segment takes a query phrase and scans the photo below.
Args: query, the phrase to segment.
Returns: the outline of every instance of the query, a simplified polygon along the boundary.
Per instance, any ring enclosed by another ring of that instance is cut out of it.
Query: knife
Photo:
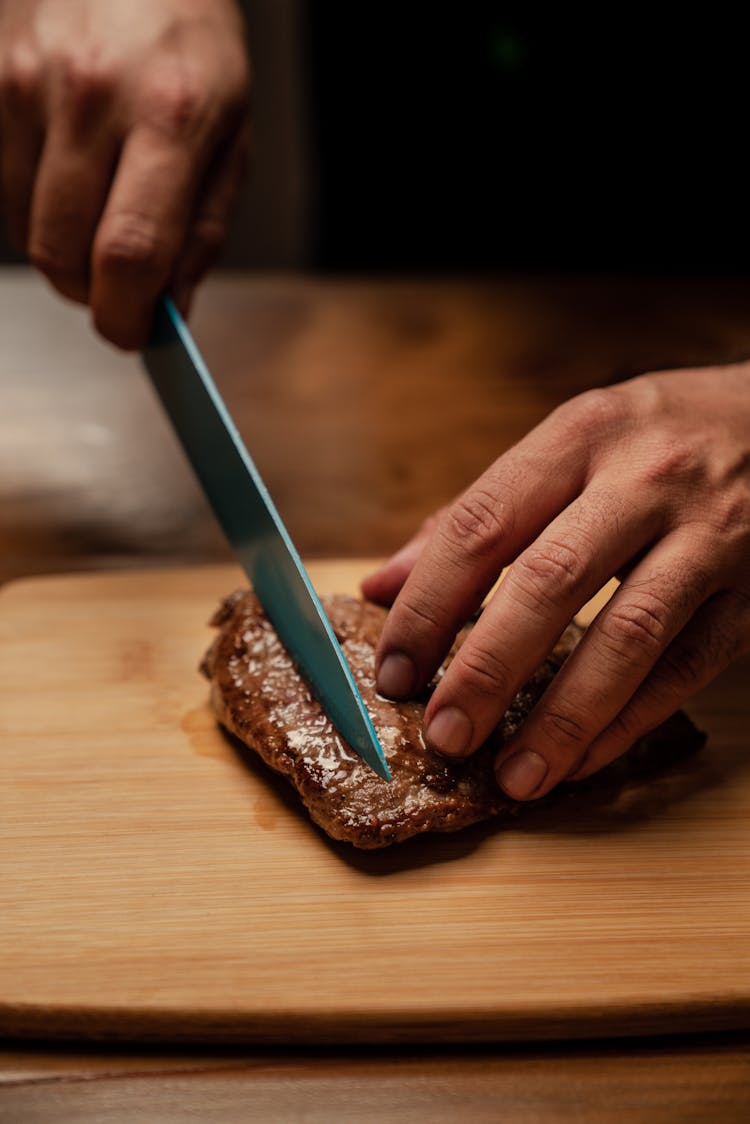
[[[143,353],[144,364],[213,510],[268,617],[304,679],[342,737],[375,772],[387,781],[391,779],[385,757],[353,676],[305,568],[184,321],[171,299],[165,296],[158,302],[152,336]]]

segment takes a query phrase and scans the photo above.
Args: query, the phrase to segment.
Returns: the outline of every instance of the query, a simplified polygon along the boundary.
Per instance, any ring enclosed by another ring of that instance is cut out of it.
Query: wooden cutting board
[[[433,836],[372,854],[331,842],[310,823],[283,782],[240,758],[207,709],[207,685],[195,669],[211,634],[205,623],[219,597],[242,582],[238,570],[216,568],[34,579],[8,586],[0,595],[0,1032],[9,1035],[242,1040],[261,1042],[379,1041],[541,1037],[750,1026],[750,724],[747,661],[737,665],[689,708],[709,736],[709,747],[660,780],[602,798],[573,796],[546,808],[536,807],[510,826],[479,826],[453,836]],[[364,568],[351,562],[313,565],[313,579],[323,591],[353,591]]]

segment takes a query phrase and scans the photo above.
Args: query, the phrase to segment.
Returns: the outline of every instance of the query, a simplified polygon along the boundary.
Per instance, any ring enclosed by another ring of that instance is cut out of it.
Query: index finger
[[[584,484],[591,450],[584,444],[569,439],[564,415],[553,414],[496,462],[442,516],[395,601],[385,625],[377,653],[378,689],[386,696],[402,698],[423,688],[437,669],[461,626],[474,613],[501,572],[581,490]]]
[[[148,127],[140,127],[133,130],[124,143],[111,190],[95,237],[93,249],[90,302],[96,328],[110,341],[123,348],[138,348],[146,342],[156,299],[169,283],[194,205],[194,196],[203,168],[187,146],[168,139]]]

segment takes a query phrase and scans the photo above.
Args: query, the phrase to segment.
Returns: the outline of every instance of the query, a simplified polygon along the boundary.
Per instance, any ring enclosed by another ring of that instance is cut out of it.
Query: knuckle
[[[619,654],[630,649],[634,646],[651,656],[659,653],[664,646],[669,628],[669,606],[656,595],[641,593],[637,598],[630,596],[627,600],[615,598],[612,604],[602,617],[598,630],[600,635],[610,648]]]
[[[513,587],[524,594],[524,600],[534,604],[566,604],[582,592],[587,578],[589,566],[581,550],[568,543],[546,540],[528,551],[520,557],[510,572]]]
[[[479,488],[474,488],[459,498],[445,513],[440,525],[442,533],[450,546],[473,559],[493,555],[512,529],[507,505],[502,503],[489,491]]]
[[[0,62],[0,89],[10,105],[27,103],[35,97],[40,89],[41,77],[41,67],[38,55],[29,44],[19,43],[8,49]]]
[[[69,256],[63,249],[48,241],[43,241],[32,235],[28,248],[28,255],[33,265],[48,277],[53,278],[63,277],[71,273],[74,269],[74,265]]]
[[[399,600],[398,605],[401,617],[401,627],[404,635],[412,636],[416,635],[422,636],[428,633],[434,633],[442,629],[444,622],[442,616],[436,611],[436,607],[431,599],[416,597]]]
[[[543,738],[551,743],[564,750],[571,749],[580,754],[589,741],[589,735],[581,715],[576,714],[569,706],[560,706],[552,708],[543,707],[538,719],[538,728]]]
[[[147,91],[145,106],[149,120],[161,131],[173,138],[183,140],[190,137],[205,118],[207,109],[207,99],[206,94],[200,83],[187,73],[170,68],[166,73],[158,77],[152,78]]]
[[[459,690],[486,697],[495,698],[506,694],[512,681],[511,670],[498,654],[488,649],[479,650],[473,649],[466,650],[464,645],[456,658],[453,674]]]
[[[700,470],[700,457],[698,451],[685,441],[672,435],[663,435],[659,442],[658,449],[642,466],[640,474],[643,482],[647,485],[665,485],[695,479]]]
[[[593,388],[578,395],[559,407],[556,412],[559,417],[575,430],[579,437],[581,432],[590,437],[606,436],[620,429],[627,418],[627,407],[623,394],[616,388]]]
[[[151,223],[147,222],[140,216],[120,215],[101,236],[97,245],[95,267],[106,273],[117,273],[124,272],[153,276],[157,278],[165,277],[171,264],[172,256],[171,246],[164,237],[159,235]]]
[[[63,94],[67,111],[75,119],[88,119],[92,113],[107,104],[114,92],[115,78],[113,70],[94,53],[82,52],[71,56],[66,60],[62,75]]]

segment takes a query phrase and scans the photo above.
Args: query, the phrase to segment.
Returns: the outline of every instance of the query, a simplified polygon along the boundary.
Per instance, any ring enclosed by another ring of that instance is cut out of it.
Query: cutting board
[[[512,1039],[750,1026],[750,751],[747,660],[698,697],[690,713],[709,734],[708,748],[659,777],[605,796],[579,793],[530,810],[511,824],[480,825],[453,836],[428,836],[381,852],[365,853],[330,841],[311,823],[284,782],[242,755],[216,725],[207,705],[207,685],[195,670],[212,632],[205,624],[220,596],[243,582],[238,570],[214,568],[39,578],[8,585],[0,595],[0,1032],[10,1035],[284,1042]],[[320,591],[353,591],[366,568],[359,562],[331,562],[310,567]]]

